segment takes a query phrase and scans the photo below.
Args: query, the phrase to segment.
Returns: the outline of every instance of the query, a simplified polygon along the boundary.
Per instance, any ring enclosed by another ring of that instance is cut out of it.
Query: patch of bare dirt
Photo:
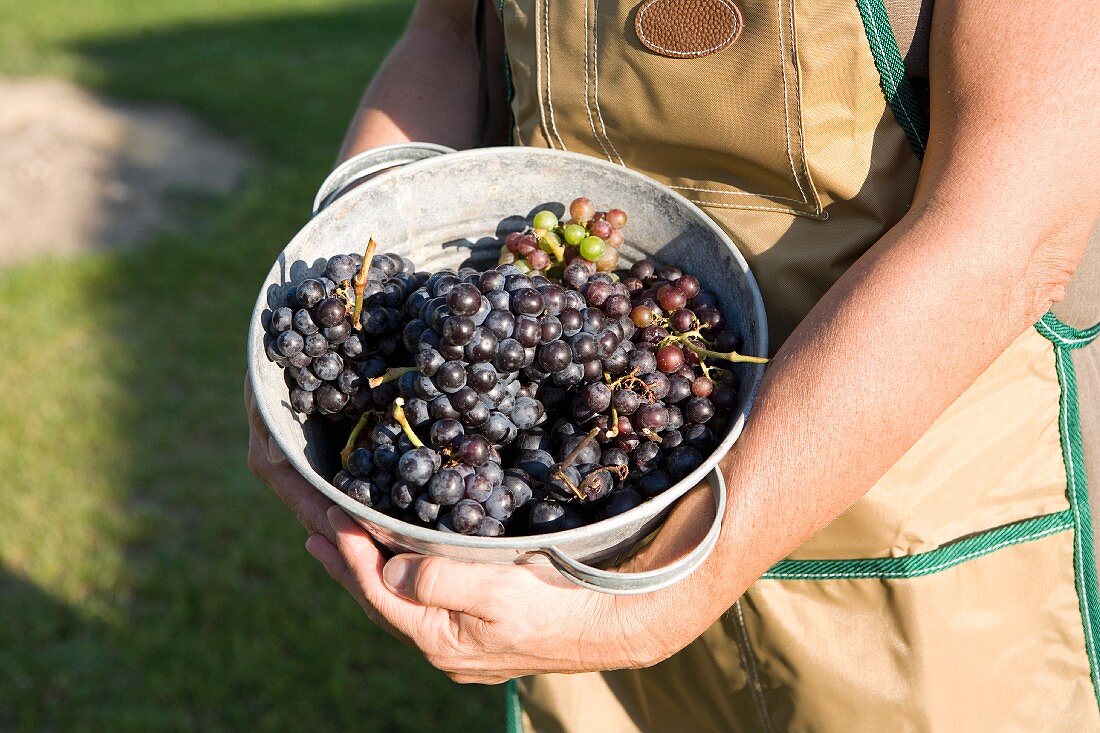
[[[214,133],[182,110],[158,106],[122,104],[98,97],[62,80],[0,80],[0,216],[0,267],[41,255],[77,253],[88,250],[132,246],[165,229],[177,229],[185,223],[179,206],[172,203],[173,195],[217,195],[231,192],[239,183],[249,156],[236,144]]]

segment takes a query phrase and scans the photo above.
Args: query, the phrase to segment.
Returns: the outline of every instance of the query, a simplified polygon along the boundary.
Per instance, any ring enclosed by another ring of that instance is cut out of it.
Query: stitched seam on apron
[[[597,116],[605,140],[618,159],[620,165],[626,166],[624,160],[608,135],[599,102],[599,69],[598,34],[599,0],[594,0],[594,14],[592,30],[594,90],[594,103]]]
[[[898,557],[844,559],[832,560],[786,560],[779,563],[761,577],[765,579],[782,580],[847,579],[873,578],[878,579],[902,579],[920,577],[944,570],[1004,548],[1032,541],[1073,528],[1074,520],[1071,509],[992,529],[927,552]]]
[[[809,203],[796,171],[791,147],[790,130],[790,119],[786,63],[786,48],[783,35],[782,1],[777,0],[777,12],[780,46],[780,64],[782,76],[784,93],[785,129],[787,144],[787,153],[792,175],[805,204]]]
[[[828,216],[827,212],[823,212],[819,214],[809,211],[801,211],[797,209],[789,208],[770,207],[742,204],[722,203],[718,203],[697,199],[688,198],[691,202],[704,207],[768,211],[794,215],[822,221],[827,220]]]
[[[793,214],[819,220],[825,220],[829,216],[822,211],[817,193],[813,185],[806,163],[804,145],[804,136],[801,123],[801,92],[794,32],[794,8],[791,0],[788,12],[791,34],[791,59],[795,75],[795,99],[799,121],[798,127],[800,162],[807,181],[814,195],[814,212],[804,212],[787,208],[771,207],[712,202],[696,198],[690,199],[693,203],[703,206],[712,206],[718,208],[754,210]],[[777,0],[777,20],[780,44],[780,61],[784,90],[785,129],[787,145],[787,154],[791,167],[792,177],[803,197],[801,200],[776,195],[747,192],[736,192],[671,185],[675,189],[690,191],[710,192],[727,195],[748,195],[777,200],[785,200],[796,204],[811,205],[795,167],[791,144],[789,98],[786,68],[786,48],[783,38],[782,0]]]
[[[779,195],[744,191],[735,191],[668,184],[670,188],[677,190],[707,192],[728,196],[749,196],[790,202],[796,204],[811,205],[797,173],[793,159],[790,130],[789,95],[786,68],[786,47],[783,37],[782,0],[777,0],[777,12],[780,47],[780,62],[784,91],[785,129],[788,159],[791,167],[792,178],[803,198],[796,199]],[[607,132],[599,102],[599,60],[598,45],[599,23],[599,0],[594,0],[595,13],[592,24],[594,100],[595,111],[606,142],[621,164],[625,166],[625,162]],[[723,208],[768,211],[798,215],[816,219],[824,219],[815,190],[814,212],[806,212],[785,208],[710,202],[697,199],[688,199],[699,205]],[[803,168],[812,190],[812,184],[806,164],[802,144],[802,132],[800,124],[799,134]],[[792,35],[792,62],[796,54]],[[790,20],[793,28],[793,8]]]
[[[1070,347],[1054,346],[1055,360],[1061,392],[1060,401],[1060,437],[1067,479],[1067,492],[1075,522],[1074,542],[1075,581],[1082,618],[1086,652],[1095,696],[1100,705],[1100,670],[1097,665],[1095,617],[1096,570],[1085,473],[1078,410],[1076,374]]]
[[[819,198],[808,169],[804,143],[804,133],[801,110],[801,81],[800,70],[797,55],[797,41],[794,18],[795,14],[795,0],[789,0],[788,11],[791,39],[791,61],[794,72],[796,112],[798,119],[797,127],[801,168],[814,199],[815,213],[821,214],[822,210]]]
[[[709,192],[727,195],[746,195],[772,199],[788,201],[798,204],[808,203],[792,198],[778,195],[757,193],[742,191],[726,191],[719,189],[673,185],[669,185],[670,188],[687,191]]]
[[[547,123],[547,117],[544,105],[542,82],[542,55],[539,49],[541,37],[539,26],[539,14],[536,0],[533,16],[534,29],[535,49],[536,89],[538,102],[540,126],[548,145],[551,149],[555,148]]]
[[[745,669],[757,714],[760,724],[767,733],[772,733],[772,728],[765,701],[754,654],[748,636],[741,608],[741,602],[739,599],[732,608],[738,624],[738,648],[742,663]]]
[[[597,133],[591,109],[589,92],[590,70],[590,58],[589,51],[591,43],[590,4],[590,0],[584,0],[585,4],[585,74],[584,97],[587,118],[593,135],[603,151],[609,162],[614,163],[610,153]]]
[[[556,128],[552,98],[552,82],[550,52],[549,15],[549,0],[543,0],[544,20],[543,26],[544,40],[544,46],[546,61],[546,73],[547,83],[546,87],[547,105],[550,127],[562,150],[568,150]]]

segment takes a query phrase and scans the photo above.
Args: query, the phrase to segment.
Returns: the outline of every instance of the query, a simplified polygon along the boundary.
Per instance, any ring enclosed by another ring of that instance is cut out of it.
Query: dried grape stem
[[[599,432],[599,428],[595,427],[590,430],[582,441],[559,463],[558,467],[554,469],[554,476],[567,486],[575,495],[579,500],[583,500],[585,496],[563,473],[562,468],[570,466],[576,459],[579,454],[595,439]]]
[[[386,373],[378,377],[368,379],[367,385],[373,389],[385,383],[399,378],[405,374],[417,370],[416,367],[400,367],[388,369]]]
[[[360,269],[354,279],[355,304],[352,316],[352,325],[355,330],[361,330],[360,318],[363,306],[365,288],[368,281],[368,271],[374,255],[377,245],[376,241],[371,237],[368,242]]]
[[[401,426],[403,431],[413,445],[418,448],[424,447],[424,443],[420,440],[413,430],[403,410],[404,400],[402,397],[398,397],[394,400],[393,407],[393,417]]]

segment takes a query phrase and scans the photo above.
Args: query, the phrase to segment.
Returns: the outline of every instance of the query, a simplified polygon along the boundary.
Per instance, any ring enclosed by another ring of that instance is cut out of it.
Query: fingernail
[[[413,561],[400,557],[395,557],[388,561],[384,567],[383,572],[383,578],[387,586],[393,591],[397,593],[403,593],[407,587],[414,569]]]
[[[312,534],[307,539],[305,543],[305,548],[310,555],[315,559],[320,560],[320,558],[315,549],[322,536],[318,534]]]

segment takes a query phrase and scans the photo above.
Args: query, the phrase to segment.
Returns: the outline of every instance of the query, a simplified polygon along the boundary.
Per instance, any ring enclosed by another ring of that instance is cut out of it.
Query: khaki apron
[[[533,731],[714,731],[1099,730],[1096,648],[1100,619],[1071,351],[1088,343],[1098,331],[1071,329],[1049,314],[1016,341],[861,500],[754,584],[728,613],[686,649],[650,669],[531,677],[510,684],[509,728]],[[911,201],[923,152],[925,113],[908,82],[880,0],[736,0],[745,24],[737,40],[721,52],[694,58],[669,58],[646,49],[634,31],[638,0],[503,0],[502,4],[515,142],[585,153],[644,172],[683,193],[727,229],[746,255],[761,286],[776,347],[851,264],[904,215]]]

